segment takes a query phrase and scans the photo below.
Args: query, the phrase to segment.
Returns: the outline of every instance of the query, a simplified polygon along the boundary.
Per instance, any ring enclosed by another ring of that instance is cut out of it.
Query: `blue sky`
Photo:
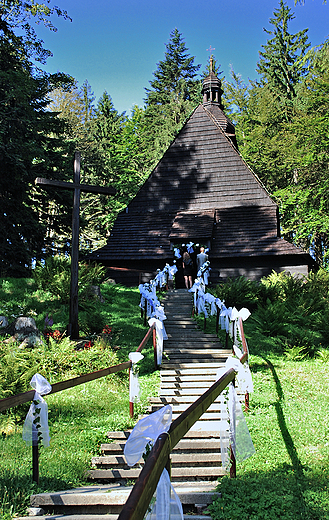
[[[195,56],[195,62],[205,67],[209,54],[209,46],[215,49],[214,54],[227,79],[232,65],[245,81],[256,78],[255,70],[259,51],[268,38],[262,27],[270,28],[269,19],[279,4],[277,0],[110,0],[54,0],[56,5],[67,10],[73,21],[53,20],[58,29],[55,34],[42,27],[37,28],[38,34],[53,53],[45,68],[50,72],[62,71],[72,75],[81,85],[87,78],[98,101],[105,89],[109,93],[117,110],[129,114],[134,105],[143,106],[144,88],[148,87],[157,63],[164,59],[165,45],[172,30],[176,27],[183,35],[190,54]],[[326,5],[320,0],[306,0],[304,5],[294,5],[294,0],[287,0],[287,5],[296,13],[288,32],[293,33],[309,27],[309,39],[313,47],[320,44],[329,36],[329,1]]]

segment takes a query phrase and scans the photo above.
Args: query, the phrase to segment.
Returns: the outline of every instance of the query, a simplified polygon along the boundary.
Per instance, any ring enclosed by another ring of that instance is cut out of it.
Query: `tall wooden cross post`
[[[69,326],[68,331],[71,339],[79,339],[78,312],[78,272],[79,250],[79,230],[80,192],[88,192],[109,195],[115,195],[116,191],[114,188],[97,186],[84,184],[80,184],[80,170],[81,156],[80,152],[76,152],[74,160],[74,182],[69,182],[59,181],[42,178],[36,178],[35,184],[43,186],[50,186],[62,189],[74,190],[74,195],[72,217],[72,234],[71,257],[71,276],[70,299],[70,307]]]

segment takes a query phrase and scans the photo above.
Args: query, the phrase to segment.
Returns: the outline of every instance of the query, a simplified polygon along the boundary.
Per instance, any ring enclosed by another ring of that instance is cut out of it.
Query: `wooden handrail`
[[[153,329],[155,329],[155,324],[153,324],[149,329],[139,346],[136,351],[137,352],[141,351],[145,346],[148,341],[149,340],[152,333]]]
[[[145,336],[136,351],[136,352],[140,352],[146,345],[151,336],[153,341],[154,363],[155,369],[159,368],[158,367],[157,362],[156,341],[156,327],[155,323],[153,323],[147,332]],[[134,416],[134,403],[130,401],[129,402],[129,413],[131,418],[135,417]],[[129,379],[130,377],[130,371],[129,373]]]
[[[48,395],[91,381],[105,376],[114,373],[130,368],[132,364],[130,361],[113,366],[90,373],[85,374],[71,379],[53,384],[51,392],[50,391]],[[19,405],[33,400],[35,392],[35,390],[32,390],[6,398],[0,400],[0,412],[4,411],[11,408]]]
[[[172,449],[181,439],[231,381],[235,378],[236,373],[234,369],[230,369],[207,390],[207,391],[173,422],[168,432],[160,435],[156,441],[142,470],[117,520],[141,520],[144,516],[148,508],[162,472],[167,463],[169,455]]]

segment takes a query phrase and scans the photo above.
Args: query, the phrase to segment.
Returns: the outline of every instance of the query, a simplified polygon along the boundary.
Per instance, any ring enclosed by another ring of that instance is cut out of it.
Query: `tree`
[[[182,34],[175,28],[170,34],[170,38],[166,46],[165,59],[157,64],[157,69],[153,74],[155,79],[150,82],[151,89],[146,88],[146,106],[145,117],[147,125],[147,138],[150,144],[150,153],[153,159],[153,166],[157,162],[172,140],[181,128],[193,109],[201,99],[201,82],[196,78],[200,65],[194,65],[194,57],[189,55]]]
[[[259,52],[260,56],[260,60],[257,65],[257,70],[263,81],[269,88],[273,94],[279,98],[281,103],[289,108],[293,99],[297,96],[297,87],[301,80],[307,73],[307,50],[310,46],[307,33],[308,29],[301,30],[294,34],[288,33],[288,24],[295,18],[290,9],[283,0],[280,0],[278,9],[274,10],[274,17],[269,20],[274,29],[270,30],[264,29],[266,33],[272,36],[263,47],[264,50]]]
[[[41,258],[52,246],[52,235],[49,229],[68,230],[66,212],[61,211],[57,218],[48,211],[48,203],[46,195],[34,187],[34,181],[37,176],[53,172],[54,178],[59,178],[63,173],[67,151],[61,138],[62,124],[47,109],[49,92],[58,86],[69,83],[69,78],[63,74],[46,74],[35,68],[31,60],[31,48],[29,38],[32,34],[24,15],[32,6],[19,2],[8,1],[0,3],[0,162],[1,166],[0,189],[1,208],[0,219],[1,236],[0,261],[2,274],[13,275],[25,275],[31,266],[32,260]],[[66,197],[58,196],[58,202],[65,205],[68,201]],[[14,33],[18,26],[26,35],[18,36]],[[9,25],[13,19],[13,27]]]
[[[44,3],[39,3],[34,0],[29,2],[22,0],[0,0],[0,29],[6,37],[20,36],[24,47],[24,52],[28,58],[32,58],[44,64],[48,57],[52,55],[51,51],[44,48],[42,40],[38,38],[35,30],[32,24],[33,22],[37,25],[41,23],[47,27],[52,31],[58,31],[52,21],[53,15],[72,21],[67,12],[56,6],[51,6],[49,0]]]

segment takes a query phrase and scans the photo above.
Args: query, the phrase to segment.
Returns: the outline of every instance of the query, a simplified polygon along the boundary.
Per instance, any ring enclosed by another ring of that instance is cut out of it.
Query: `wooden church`
[[[110,275],[118,282],[127,285],[137,285],[153,278],[157,269],[162,269],[166,263],[173,264],[174,248],[193,241],[210,249],[208,254],[211,266],[211,280],[215,283],[226,278],[243,275],[250,279],[256,280],[275,271],[285,271],[306,275],[315,263],[309,254],[281,238],[278,208],[264,187],[238,153],[234,126],[224,113],[221,101],[221,82],[212,71],[203,82],[203,103],[197,107],[135,197],[116,220],[107,245],[94,252],[89,258],[108,266]],[[181,284],[178,272],[177,285]]]

